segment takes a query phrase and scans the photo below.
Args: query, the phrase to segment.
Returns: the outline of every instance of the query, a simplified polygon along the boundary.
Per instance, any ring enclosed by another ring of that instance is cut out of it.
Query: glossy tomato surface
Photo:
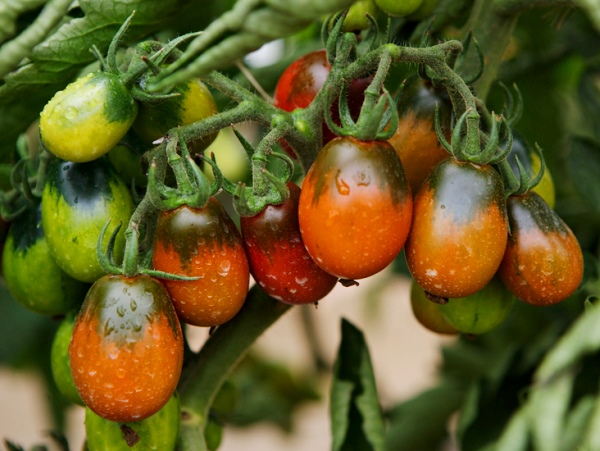
[[[425,292],[414,280],[411,285],[410,297],[412,313],[421,325],[432,332],[445,335],[455,335],[459,333],[457,329],[450,324],[442,314],[443,305],[428,299]]]
[[[174,210],[160,212],[153,249],[152,263],[156,269],[174,274],[200,277],[193,281],[181,281],[165,280],[164,282],[173,300],[177,313],[183,322],[198,326],[214,326],[222,324],[232,318],[242,307],[248,290],[249,280],[249,266],[239,231],[218,200],[212,196],[204,208],[192,208],[184,205]]]
[[[128,131],[136,117],[139,107],[128,90],[121,82],[117,75],[107,72],[97,71],[84,76],[67,86],[64,90],[57,92],[44,108],[40,116],[40,134],[46,148],[59,158],[75,162],[86,162],[91,161],[109,152]]]
[[[270,296],[290,304],[304,304],[317,302],[330,292],[337,282],[337,278],[323,271],[312,259],[306,250],[299,230],[298,213],[298,206],[300,195],[300,188],[292,183],[288,183],[290,197],[281,205],[269,205],[254,217],[241,217],[241,230],[253,277]]]
[[[453,158],[445,160],[432,172],[415,197],[414,217],[410,233],[406,243],[405,252],[408,267],[413,277],[422,288],[437,296],[449,298],[463,297],[476,293],[488,284],[498,269],[506,247],[508,227],[502,179],[492,167],[460,162]]]
[[[55,334],[51,349],[51,369],[53,378],[60,393],[71,402],[80,405],[84,404],[76,388],[71,371],[70,359],[68,351],[74,329],[76,316],[75,314],[69,314],[61,323]]]
[[[182,331],[168,293],[160,281],[144,275],[129,278],[119,275],[106,275],[98,280],[91,288],[77,317],[69,350],[72,373],[76,387],[84,403],[98,415],[111,421],[126,422],[140,421],[158,412],[169,400],[173,394],[180,377],[183,360],[183,340]]]
[[[384,269],[397,256],[405,242],[410,227],[412,214],[412,198],[399,157],[389,143],[382,141],[363,142],[351,137],[335,138],[322,149],[304,179],[299,202],[299,221],[302,238],[311,257],[325,271],[340,278],[349,279],[361,279],[372,275]]]
[[[442,130],[448,130],[449,128],[452,106],[447,94],[443,91],[434,89],[431,85],[419,78],[411,78],[405,85],[398,103],[399,123],[396,132],[389,141],[399,154],[413,195],[415,195],[426,178],[440,162],[451,156],[440,144],[435,130],[434,121],[436,104],[439,106],[439,113]]]
[[[520,299],[530,304],[543,306],[555,304],[567,298],[578,288],[583,276],[583,256],[578,241],[571,230],[537,193],[531,191],[521,196],[510,196],[507,203],[511,233],[499,273],[505,285]]]
[[[49,167],[46,184],[42,197],[42,223],[51,253],[60,268],[72,277],[83,282],[93,282],[105,274],[98,262],[96,249],[101,230],[110,219],[110,224],[104,236],[103,246],[105,250],[113,230],[121,224],[121,228],[117,236],[114,248],[114,261],[121,262],[125,244],[124,232],[134,208],[132,198],[127,186],[118,176],[106,157],[87,163],[76,163],[58,160],[54,160]]]
[[[89,285],[77,281],[63,272],[52,256],[50,250],[46,235],[42,226],[40,205],[27,210],[11,223],[8,235],[2,255],[5,282],[9,291],[14,299],[30,311],[49,316],[62,315],[82,304]]]

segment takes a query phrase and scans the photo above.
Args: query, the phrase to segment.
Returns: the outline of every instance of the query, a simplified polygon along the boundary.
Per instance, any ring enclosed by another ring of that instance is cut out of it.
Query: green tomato
[[[424,0],[421,4],[414,12],[407,16],[407,19],[414,21],[421,21],[430,17],[434,11],[438,3],[438,0]]]
[[[415,317],[419,323],[432,332],[440,334],[453,335],[458,334],[457,329],[448,323],[442,312],[444,305],[432,301],[428,299],[423,288],[413,281],[411,288],[410,297],[412,310]]]
[[[367,16],[367,14],[376,19],[379,12],[379,9],[373,0],[356,0],[350,7],[343,23],[343,31],[347,32],[352,31],[357,31],[367,29],[370,27],[370,22]]]
[[[138,115],[133,125],[134,129],[143,141],[149,144],[161,137],[174,127],[190,124],[216,114],[218,110],[212,94],[202,82],[196,79],[192,79],[185,83],[179,85],[172,91],[181,95],[156,103],[141,104]],[[216,136],[216,132],[191,143],[189,151],[193,154],[198,154],[211,144]]]
[[[111,234],[118,225],[122,225],[115,242],[114,257],[118,264],[122,258],[125,243],[124,232],[133,210],[133,201],[128,189],[107,159],[103,158],[87,163],[75,163],[56,160],[50,165],[47,176],[47,182],[42,195],[42,220],[50,251],[60,268],[75,279],[86,282],[93,282],[105,274],[97,260],[96,247],[101,230],[107,222],[111,221],[104,237],[103,246],[105,250]]]
[[[204,431],[204,435],[207,449],[210,451],[214,451],[218,449],[221,443],[223,434],[223,430],[222,425],[215,420],[211,418],[209,418]]]
[[[424,0],[375,0],[375,2],[380,9],[386,13],[392,16],[401,17],[406,16],[410,14],[415,12],[420,7]]]
[[[453,298],[441,308],[442,314],[449,324],[462,333],[475,335],[479,335],[490,331],[495,328],[505,320],[511,309],[515,299],[514,295],[507,289],[501,281],[496,275],[482,290],[472,295],[461,298]]]
[[[130,186],[132,182],[139,187],[143,187],[147,185],[147,177],[143,168],[142,157],[132,149],[124,145],[118,145],[109,151],[108,158],[116,170],[121,179],[129,186]]]
[[[45,147],[57,157],[74,162],[87,162],[96,159],[110,151],[126,133],[133,123],[139,108],[130,93],[115,74],[98,71],[82,77],[67,86],[64,90],[57,92],[44,108],[40,116],[40,134]]]
[[[87,439],[87,446],[90,451],[143,451],[150,450],[171,451],[175,449],[180,427],[180,407],[178,397],[174,394],[166,405],[153,415],[138,422],[120,423],[107,420],[94,413],[91,409],[86,408],[85,421],[85,427]]]
[[[88,286],[70,277],[62,271],[53,258],[42,226],[40,206],[27,210],[11,224],[2,255],[2,264],[4,271],[4,278],[8,289],[14,299],[26,308],[36,313],[53,316],[64,314],[82,303]]]
[[[71,340],[75,323],[76,315],[68,315],[61,323],[56,333],[52,344],[51,353],[51,365],[52,375],[55,382],[60,393],[67,399],[73,403],[84,406],[84,404],[75,386],[71,371],[70,360],[68,350]]]
[[[554,208],[556,201],[556,193],[552,175],[548,167],[546,165],[545,171],[540,181],[532,190],[542,197],[551,208]],[[533,153],[531,155],[531,167],[534,174],[537,174],[541,167],[541,162],[540,158],[537,154]]]

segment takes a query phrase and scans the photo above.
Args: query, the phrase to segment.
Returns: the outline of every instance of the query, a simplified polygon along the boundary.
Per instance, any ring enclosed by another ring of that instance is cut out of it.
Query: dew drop
[[[223,276],[227,276],[228,272],[229,273],[231,266],[231,264],[229,260],[222,260],[220,263],[219,268],[219,272],[218,270],[219,275]]]
[[[109,318],[105,324],[104,331],[104,335],[107,336],[111,334],[111,333],[115,331],[115,327],[114,322],[113,320]]]
[[[74,106],[70,106],[65,110],[64,117],[68,120],[72,120],[76,118],[79,112],[78,112],[77,108],[73,107]]]
[[[135,300],[131,300],[130,305],[131,310],[132,312],[136,310],[137,308],[137,304]]]
[[[125,309],[123,305],[119,305],[116,309],[116,311],[119,317],[124,317],[125,313],[126,313]]]
[[[350,193],[350,189],[348,185],[342,178],[340,172],[342,171],[338,171],[336,175],[335,181],[337,190],[338,190],[339,194],[343,195],[347,195]]]

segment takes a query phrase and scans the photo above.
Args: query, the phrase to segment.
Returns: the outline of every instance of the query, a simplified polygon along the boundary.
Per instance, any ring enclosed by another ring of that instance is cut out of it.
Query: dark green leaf
[[[568,414],[561,439],[561,445],[560,450],[567,451],[578,449],[578,446],[582,445],[582,439],[588,426],[596,401],[596,396],[588,395],[581,399]]]
[[[570,171],[574,186],[578,192],[596,212],[596,214],[600,214],[600,183],[598,183],[598,174],[600,174],[600,145],[596,142],[586,138],[576,137],[571,139],[571,152],[568,161]]]
[[[506,428],[498,440],[496,446],[495,451],[524,451],[528,449],[527,447],[529,442],[528,417],[527,408],[522,407],[513,415]]]

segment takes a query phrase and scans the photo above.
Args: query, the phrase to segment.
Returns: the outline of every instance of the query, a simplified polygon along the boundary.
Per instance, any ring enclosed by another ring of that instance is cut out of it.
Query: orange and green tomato
[[[455,335],[459,333],[444,317],[442,313],[443,305],[428,299],[425,292],[414,280],[411,285],[410,295],[411,307],[413,314],[417,320],[422,326],[431,331],[438,334],[451,335]]]

